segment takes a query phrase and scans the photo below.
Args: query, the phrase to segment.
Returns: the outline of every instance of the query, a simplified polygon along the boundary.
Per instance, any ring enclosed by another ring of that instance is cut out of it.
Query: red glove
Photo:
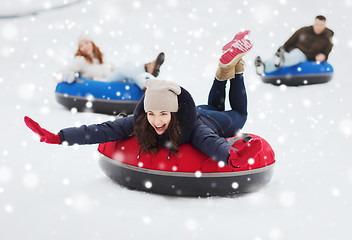
[[[41,128],[39,124],[30,118],[26,116],[24,118],[25,123],[32,131],[40,136],[40,142],[44,142],[50,144],[59,144],[61,143],[61,139],[59,135],[58,134],[54,134],[48,131],[43,128]]]
[[[261,139],[252,139],[243,146],[237,151],[233,150],[235,149],[230,149],[229,152],[230,156],[228,162],[230,166],[236,168],[240,168],[249,164],[249,159],[254,159],[257,154],[262,150],[263,146]]]

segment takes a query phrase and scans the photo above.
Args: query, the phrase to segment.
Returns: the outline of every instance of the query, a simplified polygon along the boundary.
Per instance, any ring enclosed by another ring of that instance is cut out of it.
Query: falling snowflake
[[[64,178],[62,181],[63,185],[67,186],[68,185],[70,184],[70,180],[68,178]]]
[[[279,197],[279,201],[281,206],[286,207],[292,207],[295,203],[296,199],[295,197],[295,193],[290,191],[285,191],[281,193]]]
[[[340,132],[346,136],[347,137],[351,136],[352,134],[352,120],[351,120],[347,118],[343,119],[339,122],[339,128]]]
[[[218,167],[223,168],[225,166],[225,162],[223,161],[219,161],[218,163]]]
[[[31,189],[36,188],[39,182],[39,177],[37,176],[38,175],[32,172],[28,172],[30,173],[26,173],[23,178],[23,182],[24,186]]]
[[[94,203],[94,202],[87,194],[83,193],[78,193],[70,197],[68,197],[64,199],[65,204],[70,207],[71,207],[81,213],[86,213],[90,212],[93,207]]]
[[[93,107],[93,103],[91,101],[87,101],[89,102],[86,102],[86,107],[89,109]]]
[[[233,189],[238,189],[239,185],[237,182],[233,182],[232,185],[231,185]]]
[[[310,100],[308,99],[303,99],[303,101],[302,102],[305,107],[311,107],[312,104]]]
[[[197,221],[194,219],[187,219],[185,223],[185,228],[190,231],[192,231],[196,229],[198,225]]]
[[[145,184],[144,184],[147,189],[153,188],[152,187],[152,182],[148,181],[146,181]]]
[[[14,210],[13,206],[9,204],[6,204],[4,207],[5,212],[10,213],[12,213]]]
[[[148,216],[144,216],[142,220],[143,222],[144,223],[148,225],[151,224],[151,218]]]
[[[78,111],[78,109],[74,107],[72,108],[70,109],[72,110],[70,110],[72,114],[76,114]]]
[[[20,84],[20,85],[17,92],[19,97],[23,99],[24,100],[31,100],[35,95],[36,86],[34,84],[26,83],[22,83],[24,84]]]
[[[336,197],[339,197],[341,193],[339,189],[335,188],[334,187],[331,191],[332,195]]]
[[[12,23],[6,23],[8,24],[4,24],[2,28],[2,34],[3,38],[8,40],[12,40],[16,39],[16,38],[18,35],[18,29],[16,25]]]
[[[12,178],[12,172],[10,168],[2,166],[0,166],[0,182],[9,182]]]
[[[269,231],[269,235],[270,239],[277,240],[277,239],[281,239],[282,237],[282,231],[278,228],[274,228]]]

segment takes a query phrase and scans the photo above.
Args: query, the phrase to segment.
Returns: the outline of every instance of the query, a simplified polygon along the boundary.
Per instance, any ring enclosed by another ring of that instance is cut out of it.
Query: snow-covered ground
[[[47,8],[72,1],[58,1],[10,0],[1,2],[1,13],[19,13],[44,9],[39,15],[0,19],[0,107],[1,111],[0,178],[0,239],[163,239],[249,239],[254,240],[275,239],[350,239],[352,206],[352,161],[350,153],[352,146],[352,83],[349,72],[352,53],[351,0],[332,1],[252,0],[235,1],[225,0],[212,1],[208,0],[183,1],[179,0],[119,1],[98,0],[84,1],[54,11]],[[117,64],[129,61],[143,63],[154,59],[158,52],[164,51],[167,57],[159,78],[176,81],[191,92],[197,104],[205,103],[222,45],[241,29],[252,29],[251,39],[255,46],[245,58],[247,65],[245,76],[249,102],[249,118],[242,132],[256,133],[268,140],[276,152],[276,164],[272,181],[258,192],[237,197],[187,198],[173,198],[129,190],[114,183],[102,173],[98,166],[97,146],[65,147],[40,143],[24,124],[23,117],[28,115],[52,132],[68,126],[101,122],[112,118],[103,114],[69,112],[57,103],[54,96],[55,83],[51,73],[61,68],[72,56],[76,48],[76,37],[84,30],[91,31],[108,60]],[[300,26],[310,25],[318,14],[326,15],[328,27],[335,31],[334,48],[329,60],[335,71],[334,79],[327,84],[299,87],[277,87],[262,83],[254,71],[253,60],[259,54],[267,59]]]

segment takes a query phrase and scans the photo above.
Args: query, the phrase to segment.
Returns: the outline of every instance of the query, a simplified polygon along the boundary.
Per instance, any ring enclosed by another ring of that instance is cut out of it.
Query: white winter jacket
[[[93,58],[93,63],[88,63],[83,56],[75,56],[72,62],[67,66],[66,67],[55,74],[56,79],[60,82],[64,79],[63,78],[64,74],[71,72],[76,72],[80,74],[80,77],[84,78],[93,79],[99,81],[106,81],[107,78],[112,72],[116,67],[111,64],[106,63],[100,64],[99,60],[97,58]]]

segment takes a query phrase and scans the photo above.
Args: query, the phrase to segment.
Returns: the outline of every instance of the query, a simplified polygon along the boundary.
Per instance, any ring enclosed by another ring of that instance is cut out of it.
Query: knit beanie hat
[[[178,111],[178,99],[177,95],[181,94],[181,90],[180,86],[173,82],[164,80],[148,79],[146,82],[146,90],[144,100],[144,108],[145,112],[159,110],[161,111],[176,112]]]
[[[82,32],[79,36],[77,40],[77,44],[79,45],[79,43],[83,40],[85,40],[93,42],[93,38],[92,37],[89,33],[88,31],[83,31],[85,32]]]

